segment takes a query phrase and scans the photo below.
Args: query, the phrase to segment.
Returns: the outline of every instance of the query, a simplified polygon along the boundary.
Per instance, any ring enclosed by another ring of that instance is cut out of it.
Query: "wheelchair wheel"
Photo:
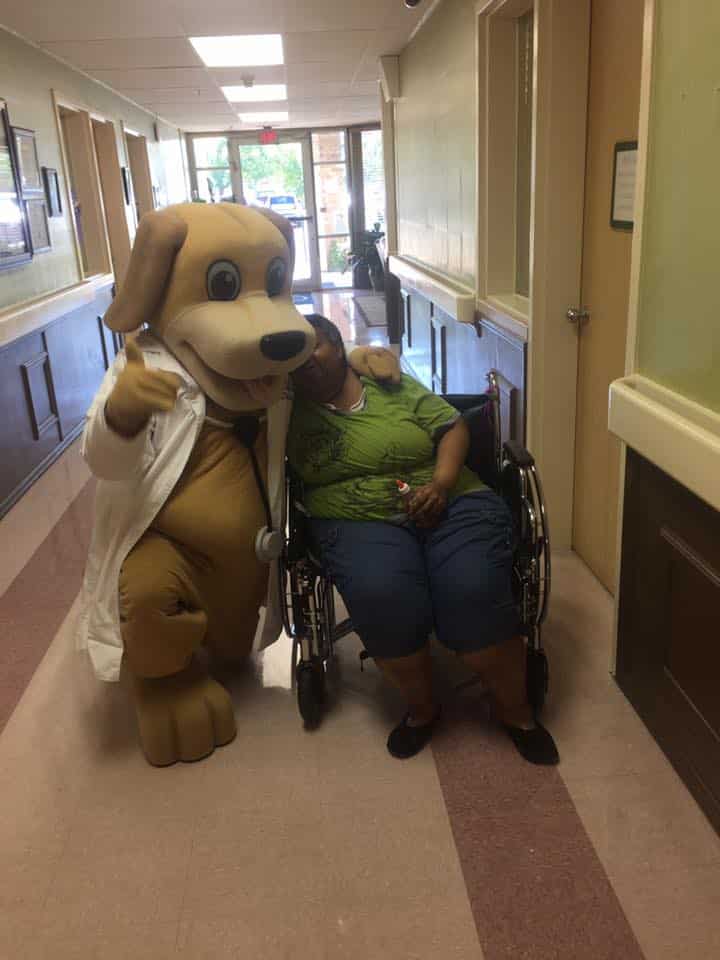
[[[298,707],[306,729],[314,729],[320,724],[323,715],[326,695],[325,684],[325,672],[323,664],[319,663],[301,663],[297,665],[296,680]]]
[[[528,700],[535,714],[539,715],[543,708],[548,690],[549,682],[549,671],[547,658],[544,650],[535,648],[531,645],[527,647],[527,686]]]

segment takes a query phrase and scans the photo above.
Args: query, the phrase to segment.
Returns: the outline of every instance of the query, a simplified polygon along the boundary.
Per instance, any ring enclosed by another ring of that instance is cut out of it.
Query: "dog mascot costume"
[[[149,762],[155,766],[200,759],[234,738],[236,730],[231,696],[209,674],[196,654],[203,646],[221,660],[238,662],[277,639],[281,631],[277,561],[283,542],[285,496],[284,451],[290,407],[286,376],[310,357],[315,333],[292,302],[293,240],[291,224],[274,213],[233,204],[183,204],[144,216],[139,226],[125,283],[104,318],[110,330],[126,334],[146,328],[127,340],[88,411],[82,452],[98,481],[94,534],[86,571],[79,644],[88,651],[100,679],[118,681],[122,662],[131,682],[142,747]],[[396,362],[378,351],[360,347],[351,358],[356,370],[383,379]]]

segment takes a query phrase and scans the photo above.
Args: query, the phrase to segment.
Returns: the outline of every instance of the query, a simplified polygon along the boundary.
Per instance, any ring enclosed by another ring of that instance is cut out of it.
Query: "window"
[[[361,135],[362,173],[365,228],[372,231],[377,223],[382,231],[385,227],[386,203],[382,130],[362,130]]]
[[[200,199],[211,203],[225,201],[231,201],[235,199],[233,190],[227,137],[194,137],[192,141],[194,162],[196,172],[197,184],[196,199]]]

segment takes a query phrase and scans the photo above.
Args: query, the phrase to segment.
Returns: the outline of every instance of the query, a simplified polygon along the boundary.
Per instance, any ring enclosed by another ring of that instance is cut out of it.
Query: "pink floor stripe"
[[[94,482],[90,480],[78,495],[0,599],[0,731],[4,728],[80,590],[90,538],[93,513]]]
[[[488,727],[476,702],[469,696],[448,712],[441,733],[432,741],[435,759],[479,937],[486,960],[640,960],[644,957],[557,770],[537,768],[523,762],[501,732]]]

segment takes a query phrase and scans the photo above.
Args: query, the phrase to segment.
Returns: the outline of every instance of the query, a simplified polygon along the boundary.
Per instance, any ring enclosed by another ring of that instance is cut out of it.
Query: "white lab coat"
[[[106,375],[87,415],[82,441],[82,453],[94,475],[98,476],[94,529],[85,573],[78,633],[78,646],[88,651],[98,678],[113,682],[119,678],[122,655],[118,593],[119,573],[125,558],[155,518],[184,470],[205,418],[205,397],[195,381],[156,338],[145,332],[138,339],[147,368],[157,368],[179,374],[184,382],[173,411],[152,417],[146,429],[133,439],[126,440],[109,429],[104,416],[106,400],[127,360],[121,352]],[[285,493],[284,463],[286,435],[291,405],[287,394],[268,411],[268,474],[267,485],[274,530],[284,531]],[[271,562],[266,605],[262,610],[253,648],[258,651],[276,640],[282,631],[278,562]]]

